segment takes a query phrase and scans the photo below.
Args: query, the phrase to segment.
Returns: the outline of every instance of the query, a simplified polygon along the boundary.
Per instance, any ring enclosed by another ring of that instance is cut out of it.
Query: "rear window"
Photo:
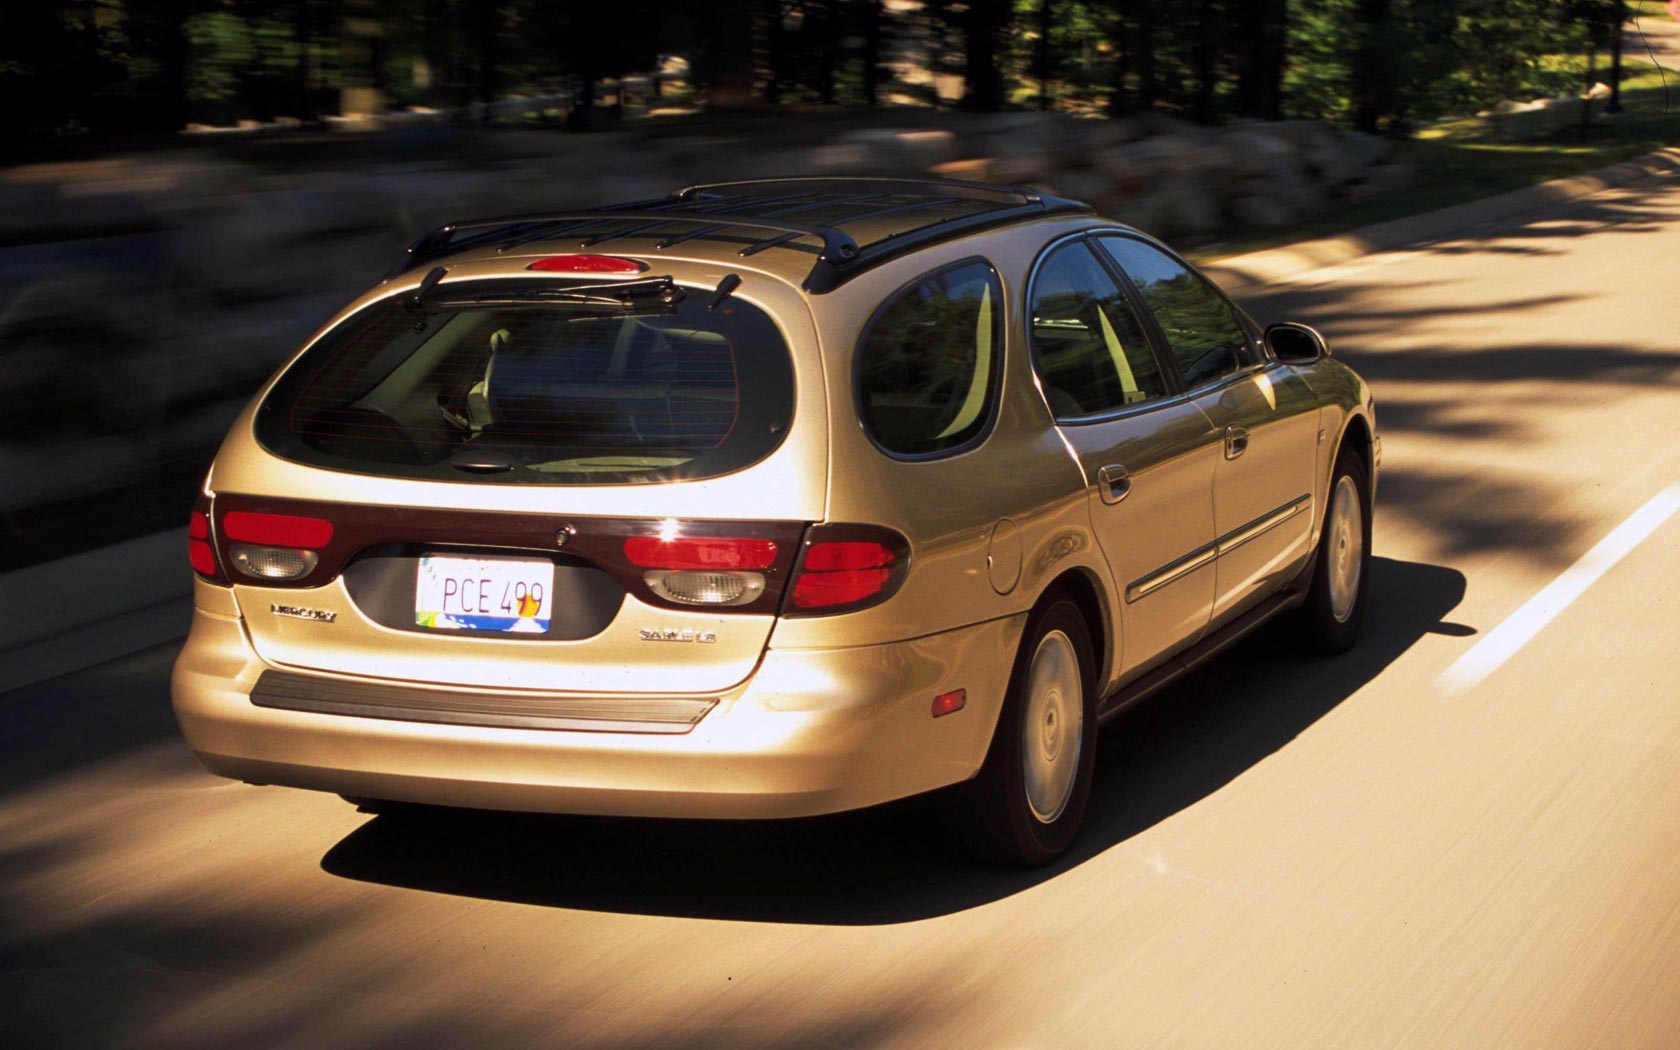
[[[690,293],[675,304],[637,300],[634,306],[510,302],[497,296],[537,285],[504,281],[446,283],[431,295],[422,314],[400,298],[373,305],[324,337],[282,377],[259,410],[255,433],[264,446],[287,459],[347,471],[438,480],[561,485],[641,483],[708,478],[741,469],[768,456],[784,438],[793,413],[793,371],[786,342],[765,312],[737,298],[707,310],[708,294]]]

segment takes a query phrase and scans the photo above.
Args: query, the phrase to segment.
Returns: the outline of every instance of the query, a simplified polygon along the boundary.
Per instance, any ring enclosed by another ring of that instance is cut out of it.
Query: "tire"
[[[1058,595],[1042,606],[1029,619],[988,755],[976,779],[966,784],[959,800],[959,830],[969,851],[982,861],[1017,866],[1041,866],[1058,858],[1072,845],[1083,824],[1093,781],[1096,736],[1095,677],[1088,624],[1076,604]],[[1068,725],[1070,716],[1079,719],[1076,728]]]
[[[1312,581],[1299,617],[1300,635],[1306,650],[1326,656],[1347,651],[1357,643],[1362,629],[1369,589],[1371,554],[1371,522],[1368,474],[1362,457],[1350,450],[1344,450],[1339,457],[1331,480],[1319,546],[1315,556]]]

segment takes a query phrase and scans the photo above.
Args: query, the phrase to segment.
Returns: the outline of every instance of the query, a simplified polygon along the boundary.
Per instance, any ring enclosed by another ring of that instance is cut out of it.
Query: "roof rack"
[[[693,184],[672,194],[672,199],[685,200],[717,199],[726,190],[759,188],[764,189],[780,186],[792,188],[828,185],[855,193],[864,189],[901,195],[949,196],[955,194],[977,200],[993,200],[999,203],[1029,204],[1056,199],[1027,187],[1008,187],[956,179],[841,176],[788,176]]]
[[[941,179],[810,177],[743,180],[692,185],[663,198],[631,202],[585,211],[515,216],[448,224],[416,239],[387,274],[387,279],[458,252],[498,242],[500,251],[566,234],[588,233],[580,245],[590,247],[626,236],[652,236],[656,230],[681,225],[689,229],[669,232],[655,246],[661,249],[685,241],[718,236],[731,229],[767,232],[738,250],[742,257],[805,240],[818,241],[817,258],[802,286],[814,295],[829,291],[862,271],[913,250],[972,232],[1051,214],[1092,212],[1089,205],[1020,188]],[[996,207],[916,225],[862,245],[841,228],[847,224],[949,205],[960,201],[980,201]],[[797,212],[838,206],[863,206],[866,210],[827,224],[801,223],[784,218]]]

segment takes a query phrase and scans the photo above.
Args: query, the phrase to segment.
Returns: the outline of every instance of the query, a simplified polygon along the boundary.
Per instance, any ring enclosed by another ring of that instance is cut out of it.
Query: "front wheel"
[[[1371,529],[1368,475],[1362,458],[1347,450],[1339,457],[1329,490],[1329,498],[1308,597],[1300,612],[1303,640],[1309,649],[1326,655],[1347,651],[1357,642],[1362,628],[1369,584],[1371,552]]]
[[[1059,597],[1037,610],[1029,620],[988,756],[977,778],[965,786],[961,826],[967,846],[982,860],[1029,866],[1048,864],[1067,850],[1082,827],[1093,780],[1096,733],[1093,659],[1088,625],[1073,601]]]

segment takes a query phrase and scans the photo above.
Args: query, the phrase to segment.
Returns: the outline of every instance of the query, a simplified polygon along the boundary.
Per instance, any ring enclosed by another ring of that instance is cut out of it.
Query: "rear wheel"
[[[1018,655],[1010,687],[988,755],[978,777],[964,788],[962,827],[966,844],[981,860],[1033,866],[1049,863],[1068,849],[1082,826],[1093,779],[1096,732],[1092,649],[1085,619],[1073,601],[1058,596],[1032,615]]]
[[[1330,484],[1328,503],[1308,598],[1301,611],[1304,643],[1313,651],[1328,654],[1344,652],[1357,643],[1363,623],[1368,587],[1371,554],[1368,475],[1362,458],[1350,451],[1342,452]]]

